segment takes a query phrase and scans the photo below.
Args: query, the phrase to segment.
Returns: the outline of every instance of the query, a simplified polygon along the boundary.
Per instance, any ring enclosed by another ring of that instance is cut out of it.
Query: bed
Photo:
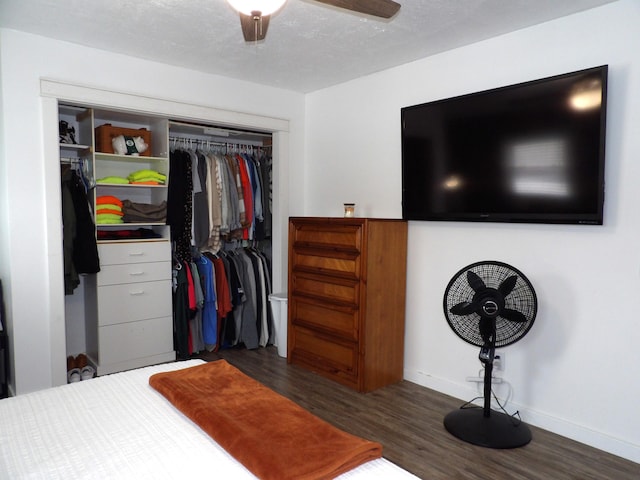
[[[192,478],[203,476],[210,478],[253,479],[257,477],[229,454],[201,428],[186,416],[149,384],[150,377],[187,368],[198,367],[206,363],[200,360],[189,361],[160,365],[114,374],[6,399],[0,401],[0,478],[55,479],[94,479],[101,478],[135,479]],[[336,478],[342,479],[417,479],[413,475],[383,458],[378,458],[362,464]]]

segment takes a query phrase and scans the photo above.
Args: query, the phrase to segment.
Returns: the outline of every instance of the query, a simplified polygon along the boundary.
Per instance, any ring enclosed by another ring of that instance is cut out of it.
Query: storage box
[[[143,138],[148,147],[144,152],[140,153],[141,156],[152,156],[151,145],[151,132],[145,128],[136,129],[130,128],[117,127],[110,124],[105,124],[95,128],[95,132],[96,152],[115,154],[112,143],[112,139],[120,135],[131,137],[135,137],[139,136]]]

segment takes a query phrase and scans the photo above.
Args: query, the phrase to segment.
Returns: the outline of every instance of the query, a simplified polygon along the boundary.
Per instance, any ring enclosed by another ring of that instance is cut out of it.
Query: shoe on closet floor
[[[68,372],[74,369],[75,368],[77,368],[75,356],[68,356],[67,359],[67,370]]]
[[[81,369],[88,365],[88,359],[86,354],[82,353],[78,354],[75,358],[75,367]]]
[[[92,379],[95,375],[96,374],[95,370],[92,366],[88,365],[85,365],[81,370],[81,380],[87,380]]]
[[[74,383],[78,382],[82,380],[81,374],[81,370],[77,368],[72,368],[74,369],[69,370],[67,374],[68,383]]]

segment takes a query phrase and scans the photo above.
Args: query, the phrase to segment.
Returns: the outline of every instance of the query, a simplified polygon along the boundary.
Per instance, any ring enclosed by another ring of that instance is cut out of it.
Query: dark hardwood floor
[[[490,449],[471,445],[452,436],[443,428],[443,419],[446,414],[460,406],[461,401],[406,381],[365,394],[361,394],[301,368],[287,364],[286,360],[278,356],[275,348],[269,347],[256,350],[231,349],[200,356],[206,360],[224,359],[252,377],[334,425],[353,434],[382,443],[384,457],[423,479],[435,480],[468,479],[550,480],[579,479],[636,480],[640,479],[640,465],[532,426],[533,441],[526,446],[507,450]]]

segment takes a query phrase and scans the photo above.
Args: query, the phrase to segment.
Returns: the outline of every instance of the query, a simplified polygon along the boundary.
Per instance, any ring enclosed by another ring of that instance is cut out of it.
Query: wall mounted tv
[[[404,220],[418,220],[549,223],[601,225],[603,221],[606,99],[608,66],[607,65],[447,99],[402,108],[402,207]]]

